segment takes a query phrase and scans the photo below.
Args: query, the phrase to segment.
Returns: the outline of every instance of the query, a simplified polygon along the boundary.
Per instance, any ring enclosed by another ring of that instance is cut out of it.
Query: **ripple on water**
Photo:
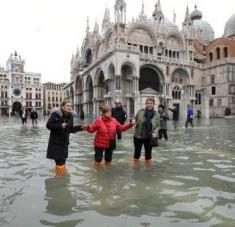
[[[221,175],[213,175],[213,177],[219,179],[223,181],[230,182],[232,183],[235,182],[235,178],[225,176]]]

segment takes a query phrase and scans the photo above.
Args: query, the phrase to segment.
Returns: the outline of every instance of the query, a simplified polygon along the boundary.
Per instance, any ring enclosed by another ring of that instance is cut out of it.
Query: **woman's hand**
[[[68,124],[66,123],[62,123],[62,128],[65,129]]]
[[[156,133],[152,133],[152,137],[154,138],[158,138],[158,134]]]
[[[134,125],[136,124],[136,120],[135,119],[131,119],[131,124]]]

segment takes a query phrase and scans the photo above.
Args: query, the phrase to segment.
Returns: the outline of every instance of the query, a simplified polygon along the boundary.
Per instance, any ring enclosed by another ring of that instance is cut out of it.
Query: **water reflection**
[[[46,193],[44,198],[47,203],[46,209],[46,213],[53,215],[60,216],[67,216],[67,217],[75,213],[73,209],[76,205],[76,200],[69,189],[70,183],[70,174],[66,174],[61,176],[56,176],[49,178],[45,179],[45,187]],[[55,222],[47,220],[41,220],[40,223],[44,225],[59,227],[74,227],[79,223],[83,221],[81,220],[72,220],[57,222]]]

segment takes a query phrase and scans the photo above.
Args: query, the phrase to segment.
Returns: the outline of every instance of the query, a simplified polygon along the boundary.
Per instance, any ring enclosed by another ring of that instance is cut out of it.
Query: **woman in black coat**
[[[73,126],[73,124],[72,103],[69,101],[65,101],[61,104],[61,108],[57,108],[53,110],[50,116],[46,125],[47,128],[51,131],[48,145],[47,154],[47,158],[52,159],[54,159],[56,163],[56,172],[64,172],[65,167],[65,163],[68,156],[68,152],[69,138],[70,133],[74,133],[78,131],[82,131],[84,127],[80,126]]]

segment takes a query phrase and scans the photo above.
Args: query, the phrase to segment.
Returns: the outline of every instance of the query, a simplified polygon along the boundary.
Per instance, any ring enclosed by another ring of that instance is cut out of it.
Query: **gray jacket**
[[[167,129],[167,120],[169,120],[169,117],[167,113],[164,112],[160,114],[160,129]]]

